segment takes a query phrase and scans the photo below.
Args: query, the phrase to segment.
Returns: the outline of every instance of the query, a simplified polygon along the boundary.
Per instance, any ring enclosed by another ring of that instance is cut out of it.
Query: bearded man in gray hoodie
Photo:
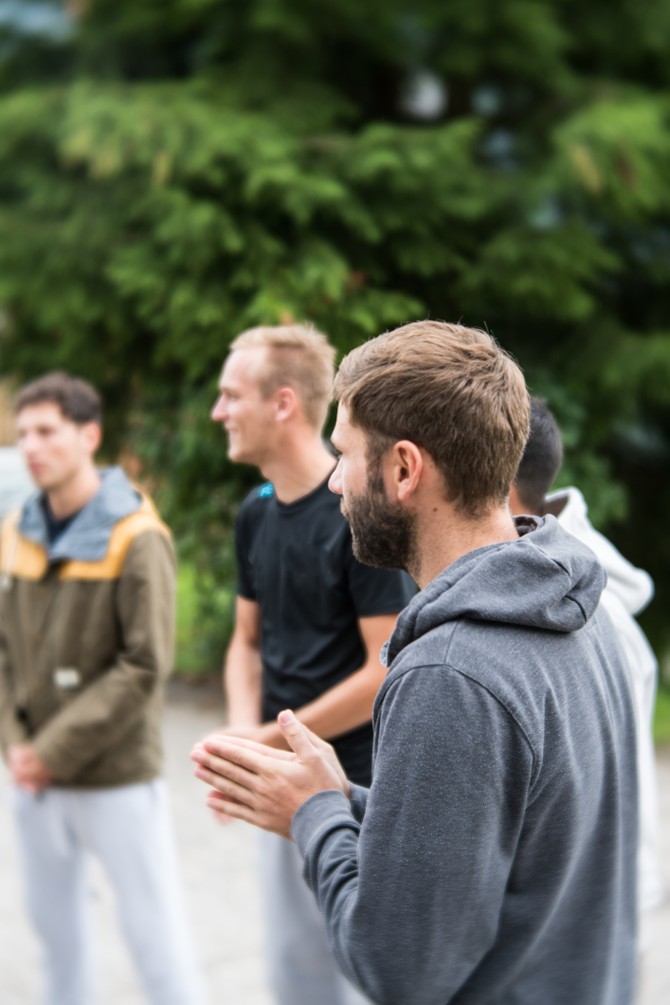
[[[634,993],[636,810],[635,727],[625,663],[607,615],[597,607],[606,577],[591,552],[559,527],[554,517],[512,519],[507,500],[528,433],[529,399],[521,371],[488,334],[459,326],[425,320],[379,336],[347,355],[335,381],[339,408],[333,443],[341,455],[329,487],[341,495],[358,559],[372,565],[406,568],[422,589],[399,618],[384,655],[388,671],[375,702],[373,772],[369,790],[349,784],[329,747],[285,711],[277,719],[292,752],[270,751],[246,740],[211,736],[193,750],[197,776],[212,786],[207,803],[221,815],[243,819],[295,840],[336,956],[345,973],[378,1005],[578,1005],[629,1005]]]

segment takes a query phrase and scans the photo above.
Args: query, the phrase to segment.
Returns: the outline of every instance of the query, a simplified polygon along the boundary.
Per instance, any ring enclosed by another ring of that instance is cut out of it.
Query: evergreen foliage
[[[122,445],[140,459],[185,555],[197,566],[203,609],[203,660],[222,652],[228,623],[220,603],[232,576],[230,521],[244,490],[257,476],[227,463],[221,432],[207,418],[229,339],[250,324],[308,318],[329,333],[342,352],[388,327],[427,315],[486,327],[521,361],[533,391],[547,396],[564,429],[568,457],[561,481],[582,487],[594,517],[657,580],[658,600],[645,621],[659,647],[669,642],[664,614],[670,592],[670,537],[664,528],[670,493],[665,472],[670,451],[670,361],[667,296],[670,267],[670,65],[664,48],[670,27],[670,0],[577,3],[573,0],[368,0],[245,0],[73,0],[67,5],[44,2],[0,5],[15,14],[0,21],[0,344],[3,370],[26,377],[58,365],[94,379],[107,400],[110,451]],[[27,31],[26,9],[51,10],[52,28]]]

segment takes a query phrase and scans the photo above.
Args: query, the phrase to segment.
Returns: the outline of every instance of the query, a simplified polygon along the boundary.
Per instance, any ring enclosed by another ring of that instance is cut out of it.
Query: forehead
[[[53,427],[70,426],[76,429],[76,423],[64,416],[59,405],[53,402],[40,402],[30,405],[26,405],[16,416],[16,426],[18,430],[36,427]]]
[[[224,390],[233,386],[242,386],[250,388],[257,385],[265,368],[267,359],[267,351],[265,347],[252,347],[244,349],[235,349],[228,357],[223,366],[219,382],[219,387]]]

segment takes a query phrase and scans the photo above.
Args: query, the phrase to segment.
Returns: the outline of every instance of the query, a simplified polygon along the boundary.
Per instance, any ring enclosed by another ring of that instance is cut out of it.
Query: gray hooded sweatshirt
[[[636,782],[634,717],[624,663],[608,615],[596,608],[606,577],[591,551],[548,519],[520,518],[520,540],[481,548],[460,558],[417,595],[401,615],[388,646],[388,673],[375,702],[373,782],[369,790],[354,788],[351,801],[333,790],[308,799],[293,817],[293,836],[304,858],[306,879],[316,896],[334,951],[345,973],[378,1005],[629,1005],[633,998],[635,943]]]

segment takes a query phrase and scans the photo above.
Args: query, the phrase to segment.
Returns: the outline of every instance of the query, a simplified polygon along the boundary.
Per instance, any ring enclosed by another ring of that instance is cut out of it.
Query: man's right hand
[[[342,791],[349,799],[351,795],[351,786],[347,776],[332,745],[320,737],[302,723],[294,716],[295,722],[290,722],[281,730],[288,745],[292,746],[289,739],[289,735],[295,735],[297,728],[305,734],[315,748],[322,756],[339,780]]]
[[[195,775],[212,787],[207,803],[221,819],[241,819],[289,838],[291,818],[302,803],[320,791],[337,789],[349,797],[351,792],[350,784],[331,746],[303,726],[292,713],[284,711],[278,717],[279,727],[292,752],[271,749],[250,740],[213,734],[195,747],[191,756],[196,763]]]

